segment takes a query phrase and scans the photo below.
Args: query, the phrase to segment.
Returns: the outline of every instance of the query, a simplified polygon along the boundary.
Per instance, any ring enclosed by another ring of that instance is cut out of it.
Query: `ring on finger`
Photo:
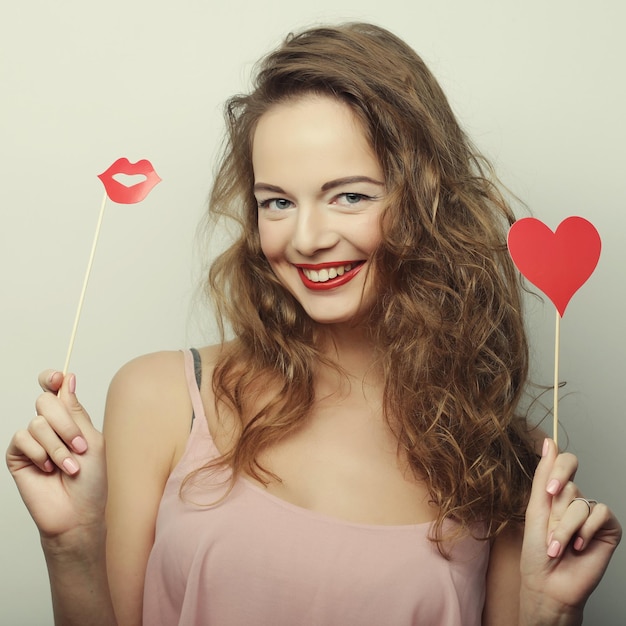
[[[590,515],[592,510],[592,505],[597,504],[597,500],[591,500],[581,497],[575,497],[570,503],[570,505],[576,501],[581,501],[583,502],[587,505],[588,509],[588,515]]]

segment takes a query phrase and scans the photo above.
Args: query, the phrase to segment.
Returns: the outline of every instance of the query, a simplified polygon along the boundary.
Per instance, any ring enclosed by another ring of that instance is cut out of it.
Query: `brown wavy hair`
[[[258,119],[273,105],[309,94],[332,96],[347,104],[360,120],[385,174],[387,207],[381,219],[382,240],[372,259],[378,299],[367,321],[377,347],[384,379],[383,412],[416,476],[424,480],[439,511],[432,537],[442,541],[444,519],[454,519],[460,532],[473,532],[479,523],[488,529],[483,537],[492,537],[511,521],[522,522],[536,459],[526,420],[515,414],[527,378],[528,350],[522,317],[519,280],[505,248],[506,229],[515,219],[486,160],[475,149],[459,125],[442,90],[420,57],[394,34],[374,25],[355,23],[331,27],[318,27],[291,36],[259,63],[251,94],[232,97],[226,105],[228,136],[210,199],[210,216],[233,218],[240,227],[236,241],[212,264],[207,285],[224,339],[226,324],[231,326],[235,339],[224,344],[212,377],[217,410],[226,406],[240,419],[234,447],[206,467],[231,466],[234,477],[245,472],[264,482],[279,478],[258,464],[258,453],[300,427],[314,406],[314,372],[319,361],[330,364],[318,347],[319,329],[277,279],[261,251],[257,222],[257,203],[253,194],[252,141]]]

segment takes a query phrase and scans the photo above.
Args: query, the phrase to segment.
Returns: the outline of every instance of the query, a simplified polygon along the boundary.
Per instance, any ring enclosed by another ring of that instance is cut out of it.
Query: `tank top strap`
[[[206,421],[206,418],[200,392],[202,370],[200,354],[195,348],[183,351],[185,372],[188,389],[193,408],[192,417],[192,427],[195,419],[196,415]]]

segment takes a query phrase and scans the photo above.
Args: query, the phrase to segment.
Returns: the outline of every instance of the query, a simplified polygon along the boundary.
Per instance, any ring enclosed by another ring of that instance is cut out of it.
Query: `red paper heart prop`
[[[510,255],[520,272],[533,284],[544,292],[554,304],[562,317],[571,298],[592,274],[598,262],[601,249],[601,240],[596,228],[586,219],[579,217],[567,217],[557,228],[556,232],[552,232],[544,223],[535,218],[524,218],[516,221],[510,229],[508,237],[508,246]]]

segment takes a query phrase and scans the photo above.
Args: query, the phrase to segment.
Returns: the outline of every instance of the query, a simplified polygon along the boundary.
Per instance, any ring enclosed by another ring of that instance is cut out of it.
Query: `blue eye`
[[[352,192],[346,192],[338,195],[335,200],[336,203],[341,205],[348,206],[354,206],[364,201],[373,200],[372,197],[364,194]]]
[[[274,210],[284,210],[289,208],[292,206],[292,202],[286,199],[282,198],[271,198],[262,201],[258,203],[259,208]]]

